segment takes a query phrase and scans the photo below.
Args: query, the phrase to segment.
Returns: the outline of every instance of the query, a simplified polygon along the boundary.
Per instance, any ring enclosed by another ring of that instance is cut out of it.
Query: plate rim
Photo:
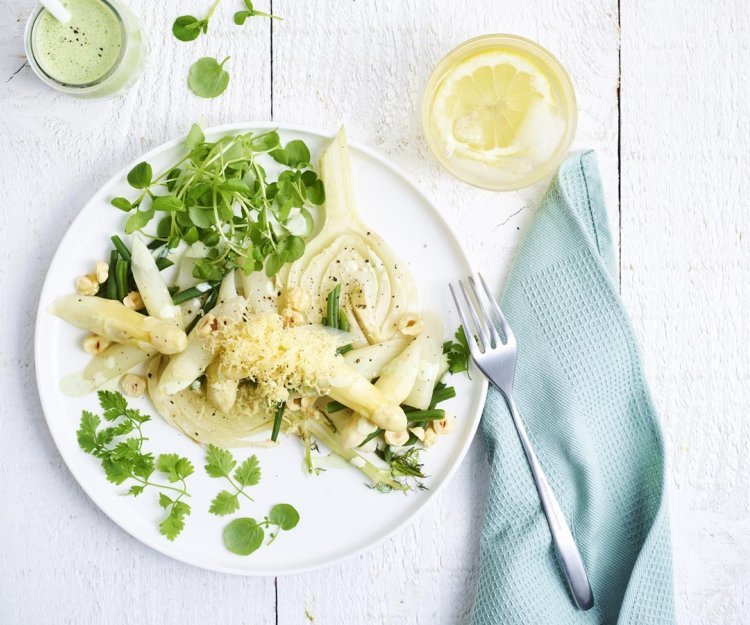
[[[68,459],[69,450],[57,436],[51,422],[52,407],[50,394],[43,392],[39,362],[43,359],[39,337],[42,325],[47,314],[44,297],[49,287],[51,267],[55,264],[73,229],[89,206],[102,191],[122,180],[123,174],[139,163],[178,146],[184,141],[184,135],[156,145],[121,167],[103,183],[99,185],[67,227],[55,250],[46,272],[39,295],[34,326],[34,365],[36,386],[47,428],[60,455],[68,470],[79,486],[98,509],[127,534],[140,543],[169,558],[204,570],[245,577],[282,577],[320,570],[331,567],[370,551],[413,523],[424,510],[435,501],[438,495],[453,478],[464,460],[476,436],[487,395],[488,383],[484,376],[476,376],[479,384],[478,407],[472,416],[468,436],[443,480],[438,483],[420,505],[410,512],[398,523],[371,542],[349,553],[337,556],[315,564],[290,568],[283,571],[245,570],[204,563],[183,555],[169,552],[159,543],[147,537],[137,535],[127,527],[100,501]],[[453,241],[471,274],[477,273],[462,243],[456,238],[450,225],[436,205],[412,176],[391,160],[367,145],[346,139],[350,146],[376,161],[402,180],[429,206],[431,212]],[[257,130],[262,131],[275,130],[306,133],[326,139],[334,138],[335,133],[310,125],[262,121],[249,121],[222,124],[203,129],[204,135],[225,135],[232,132]]]

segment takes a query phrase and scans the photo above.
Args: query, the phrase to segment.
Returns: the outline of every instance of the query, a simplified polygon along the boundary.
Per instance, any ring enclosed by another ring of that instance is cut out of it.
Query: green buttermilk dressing
[[[117,16],[109,6],[99,0],[62,0],[72,17],[68,24],[61,24],[46,9],[41,12],[34,25],[32,35],[32,44],[35,58],[44,72],[56,81],[71,85],[82,85],[94,82],[106,75],[117,63],[123,43],[122,30]]]

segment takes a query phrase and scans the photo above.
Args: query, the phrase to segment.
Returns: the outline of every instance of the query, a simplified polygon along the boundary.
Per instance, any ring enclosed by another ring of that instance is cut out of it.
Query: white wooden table
[[[44,273],[64,230],[94,190],[117,170],[144,150],[183,133],[194,120],[206,126],[241,120],[282,120],[334,129],[343,120],[351,138],[370,144],[412,173],[445,214],[472,257],[499,290],[520,235],[545,187],[499,195],[473,189],[449,177],[430,157],[420,132],[418,114],[421,90],[430,69],[444,53],[466,38],[489,32],[512,32],[535,39],[558,55],[572,76],[581,109],[576,147],[594,147],[599,153],[613,230],[620,243],[621,290],[639,337],[668,442],[678,622],[717,625],[750,622],[750,421],[748,409],[750,323],[744,306],[750,301],[750,214],[746,202],[750,127],[750,4],[739,2],[599,0],[589,2],[484,0],[470,3],[446,0],[277,0],[255,4],[285,17],[284,23],[255,19],[241,30],[230,23],[239,1],[223,0],[208,36],[190,44],[179,43],[169,33],[171,21],[180,13],[204,14],[209,0],[131,1],[150,34],[151,53],[144,79],[120,99],[81,102],[53,92],[37,81],[24,61],[22,31],[33,0],[3,0],[0,8],[0,285],[4,343],[0,353],[0,624],[308,624],[466,624],[474,590],[486,468],[482,443],[478,439],[456,477],[439,499],[412,525],[372,551],[336,567],[311,574],[274,579],[244,579],[206,572],[172,561],[144,547],[108,520],[77,486],[63,464],[46,429],[35,387],[32,354],[34,312]],[[190,63],[202,55],[231,56],[232,81],[226,94],[212,102],[194,97],[184,83]]]

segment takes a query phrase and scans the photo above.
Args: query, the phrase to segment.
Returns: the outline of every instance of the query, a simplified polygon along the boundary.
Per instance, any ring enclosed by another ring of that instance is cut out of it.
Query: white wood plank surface
[[[222,1],[208,37],[186,45],[173,39],[168,30],[176,14],[205,12],[209,0],[170,2],[129,1],[149,32],[151,52],[144,80],[122,97],[104,101],[79,101],[47,90],[24,64],[22,34],[32,0],[6,0],[0,6],[0,185],[3,201],[0,216],[0,317],[7,326],[0,356],[0,624],[197,624],[205,622],[291,625],[322,624],[453,625],[467,622],[475,579],[486,461],[479,439],[451,484],[415,523],[369,553],[319,573],[275,579],[242,579],[205,572],[170,560],[139,544],[102,515],[68,474],[46,430],[35,389],[32,353],[34,311],[45,270],[66,226],[97,187],[140,152],[182,133],[194,120],[206,125],[253,119],[303,123],[332,129],[344,121],[352,138],[371,145],[410,172],[440,207],[471,255],[499,291],[516,245],[546,185],[506,195],[475,190],[449,177],[429,155],[419,127],[419,100],[429,71],[443,54],[468,37],[491,32],[510,32],[534,38],[561,58],[576,87],[580,112],[576,148],[597,148],[615,237],[622,241],[622,292],[639,336],[669,445],[678,622],[694,625],[750,622],[750,479],[748,475],[748,321],[742,305],[748,301],[748,217],[742,189],[750,158],[747,148],[750,9],[745,4],[626,0],[596,2],[408,0],[274,0],[272,9],[285,21],[254,20],[240,31],[230,23],[237,2]],[[211,101],[194,98],[184,84],[189,64],[203,54],[231,56],[232,83],[223,97]],[[722,327],[708,330],[705,320],[721,321]],[[263,11],[272,7],[266,0],[255,3]]]
[[[750,126],[748,67],[749,59],[750,6],[737,2],[701,3],[622,2],[622,293],[643,345],[647,371],[663,419],[671,463],[671,513],[676,574],[676,602],[679,621],[699,625],[726,625],[750,622],[750,479],[748,457],[750,426],[747,413],[750,398],[747,349],[750,344],[748,258],[748,232],[750,228],[746,184],[750,161],[747,139]]]

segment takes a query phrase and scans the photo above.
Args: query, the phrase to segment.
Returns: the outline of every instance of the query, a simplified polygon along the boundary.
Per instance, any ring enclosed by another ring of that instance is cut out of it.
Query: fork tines
[[[460,302],[455,289],[451,283],[449,285],[472,355],[476,357],[475,351],[478,347],[472,337],[477,336],[479,353],[483,353],[490,349],[494,349],[504,344],[513,346],[515,342],[511,329],[497,303],[491,293],[482,275],[477,273],[482,289],[479,289],[473,276],[468,276],[468,281],[471,292],[471,297],[462,280],[457,282],[465,303],[465,308]],[[470,324],[464,308],[468,309],[473,325]],[[497,328],[499,328],[505,338],[504,342]]]

